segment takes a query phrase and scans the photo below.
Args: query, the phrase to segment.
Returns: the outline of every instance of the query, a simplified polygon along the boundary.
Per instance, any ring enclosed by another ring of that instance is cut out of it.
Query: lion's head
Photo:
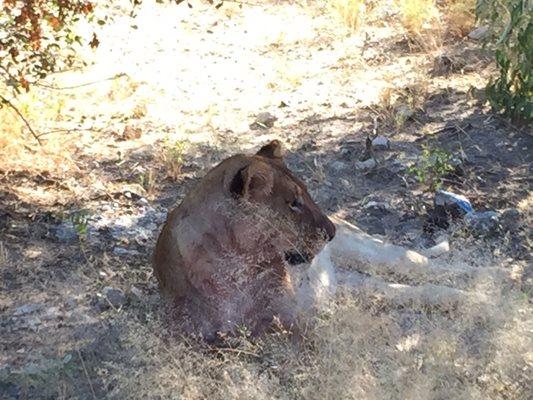
[[[311,198],[303,181],[293,175],[284,163],[280,141],[274,140],[260,149],[257,154],[251,157],[249,163],[240,169],[230,181],[230,191],[234,197],[249,204],[261,206],[271,212],[265,218],[271,218],[272,224],[278,230],[283,247],[285,258],[291,265],[309,261],[321,248],[325,241],[333,239],[335,232],[334,225]]]

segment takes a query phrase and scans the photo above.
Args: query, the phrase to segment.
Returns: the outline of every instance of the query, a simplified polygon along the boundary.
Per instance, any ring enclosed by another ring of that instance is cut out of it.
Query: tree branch
[[[100,83],[105,81],[114,80],[128,75],[125,73],[119,73],[115,75],[114,76],[102,79],[97,81],[89,82],[77,85],[71,86],[60,87],[37,82],[32,85],[37,86],[49,89],[58,90],[63,90],[74,89],[82,87]]]
[[[15,112],[24,123],[30,132],[32,136],[36,139],[40,146],[42,146],[42,143],[39,137],[33,129],[30,124],[24,116],[16,106],[9,100],[1,95],[0,94],[0,99],[3,103],[8,105],[11,109],[15,111]]]

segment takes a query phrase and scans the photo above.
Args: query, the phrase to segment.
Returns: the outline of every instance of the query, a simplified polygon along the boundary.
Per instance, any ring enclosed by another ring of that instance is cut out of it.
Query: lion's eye
[[[295,198],[290,204],[290,206],[291,210],[299,212],[301,212],[301,207],[302,209],[303,204],[300,198]]]

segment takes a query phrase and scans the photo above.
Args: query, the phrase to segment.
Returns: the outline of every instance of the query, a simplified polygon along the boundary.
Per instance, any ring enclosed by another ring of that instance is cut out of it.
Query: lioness
[[[200,333],[206,338],[212,338],[218,333],[230,332],[244,324],[254,333],[259,333],[271,326],[273,320],[286,326],[294,323],[294,293],[286,263],[295,264],[307,262],[335,235],[335,227],[310,197],[304,183],[290,172],[283,161],[281,144],[273,140],[251,156],[238,154],[223,161],[208,173],[200,182],[169,215],[156,244],[153,265],[161,292],[175,306],[185,327]]]

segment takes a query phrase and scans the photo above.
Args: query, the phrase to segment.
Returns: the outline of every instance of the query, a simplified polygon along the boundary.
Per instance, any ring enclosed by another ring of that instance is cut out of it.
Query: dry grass
[[[337,13],[343,22],[349,29],[354,31],[359,28],[363,20],[369,6],[369,2],[366,0],[330,0],[329,4],[332,9]]]
[[[475,8],[476,0],[448,0],[443,3],[442,12],[445,21],[447,32],[451,35],[461,37],[465,36],[474,28],[475,20]]]
[[[436,4],[435,0],[398,0],[397,3],[400,11],[401,23],[405,30],[409,39],[416,49],[420,49],[426,51],[433,51],[441,48],[443,41],[443,26],[441,16]]]
[[[26,171],[32,173],[48,172],[59,175],[75,166],[71,158],[74,138],[63,131],[44,132],[39,128],[51,122],[60,120],[65,104],[64,100],[59,96],[42,96],[32,91],[19,96],[14,104],[30,123],[35,131],[40,135],[43,146],[39,146],[37,142],[19,116],[8,105],[0,109],[0,171],[4,172],[19,171]]]
[[[447,36],[462,37],[466,35],[473,29],[475,21],[475,0],[448,0],[439,3],[434,0],[397,0],[397,4],[400,14],[400,21],[415,49],[429,52],[441,49],[444,41]]]
[[[393,127],[398,130],[402,128],[410,118],[414,117],[417,112],[423,109],[430,92],[429,87],[429,82],[426,75],[420,75],[415,82],[402,87],[387,86],[379,93],[379,103],[371,107],[376,116],[382,124],[388,127]]]
[[[180,398],[193,399],[206,398],[235,399],[239,398],[374,399],[501,398],[526,399],[528,379],[533,358],[531,340],[526,334],[532,323],[531,309],[522,295],[491,276],[487,280],[471,282],[469,290],[490,295],[493,302],[489,307],[473,303],[463,304],[452,310],[445,311],[422,304],[413,304],[408,308],[399,307],[375,295],[345,294],[338,297],[331,310],[318,316],[303,342],[295,343],[280,332],[255,342],[243,336],[235,340],[230,348],[216,348],[175,336],[158,318],[153,310],[148,313],[148,322],[142,322],[130,316],[123,316],[121,336],[116,344],[120,351],[112,356],[113,361],[99,365],[99,379],[112,386],[110,398]]]
[[[433,0],[395,0],[393,8],[397,9],[400,18],[400,22],[415,50],[432,51],[441,49],[446,36],[461,37],[466,35],[473,29],[475,21],[475,0],[447,0],[440,2]],[[328,3],[333,12],[339,16],[342,21],[350,30],[355,31],[359,29],[373,9],[378,8],[389,11],[384,14],[390,13],[390,5],[366,0],[330,0]]]

